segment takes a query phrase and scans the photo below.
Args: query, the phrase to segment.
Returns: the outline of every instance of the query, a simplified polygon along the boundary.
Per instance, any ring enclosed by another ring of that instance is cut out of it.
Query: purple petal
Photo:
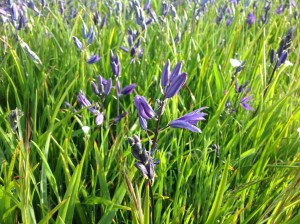
[[[134,82],[133,84],[126,86],[121,90],[121,92],[123,95],[127,95],[131,94],[134,90],[136,86],[136,85]]]
[[[139,116],[139,118],[140,126],[142,130],[146,130],[147,128],[147,120]]]
[[[100,58],[97,54],[95,55],[91,55],[87,62],[89,64],[93,64],[99,61],[100,59]]]
[[[166,63],[162,72],[161,83],[162,86],[164,87],[168,85],[170,77],[170,60],[168,59],[167,63]]]
[[[129,49],[125,47],[121,46],[119,47],[124,51],[128,53],[129,51]]]
[[[128,115],[128,112],[125,112],[115,117],[114,120],[115,123],[119,122],[121,119]]]
[[[180,73],[182,66],[182,61],[180,61],[180,63],[179,61],[173,69],[170,75],[170,81],[171,83],[173,79],[177,77]]]
[[[201,130],[195,126],[185,121],[179,120],[176,120],[172,121],[169,125],[173,128],[181,128],[189,130],[193,132],[201,133]]]
[[[120,97],[121,93],[120,88],[120,83],[118,79],[117,78],[116,85],[116,89],[117,97]]]
[[[287,52],[285,51],[284,50],[280,57],[277,64],[277,68],[286,61],[287,57]]]
[[[177,76],[172,80],[171,80],[170,84],[166,89],[165,96],[166,98],[170,98],[174,96],[174,95],[178,93],[178,92],[182,87],[185,83],[187,79],[187,75],[186,73],[182,73],[182,74]]]
[[[74,43],[76,47],[80,50],[82,50],[83,49],[81,41],[75,36],[73,36]]]
[[[134,164],[137,169],[142,173],[144,177],[148,179],[148,172],[144,164],[143,164],[139,162],[135,162]]]
[[[104,117],[103,113],[100,113],[96,116],[95,121],[96,125],[98,125],[98,126],[102,124],[103,124],[104,118]]]
[[[249,104],[245,103],[241,103],[241,105],[245,110],[249,110],[254,111],[254,107],[253,109]]]
[[[109,94],[112,87],[112,79],[111,78],[105,81],[107,82],[104,84],[105,89],[104,90],[104,95],[107,96]]]

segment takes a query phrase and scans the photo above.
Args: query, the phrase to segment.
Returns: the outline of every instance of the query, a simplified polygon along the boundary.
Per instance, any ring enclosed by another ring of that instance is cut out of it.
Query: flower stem
[[[149,188],[150,192],[151,208],[151,216],[152,222],[149,222],[153,224],[155,223],[155,217],[154,202],[154,198],[152,186],[150,179],[149,182]]]
[[[158,110],[158,118],[156,124],[155,132],[154,137],[152,141],[153,146],[152,147],[151,151],[151,155],[153,155],[157,147],[157,140],[159,132],[159,125],[163,110],[163,109],[165,106],[166,101],[165,98],[164,99],[160,106]]]

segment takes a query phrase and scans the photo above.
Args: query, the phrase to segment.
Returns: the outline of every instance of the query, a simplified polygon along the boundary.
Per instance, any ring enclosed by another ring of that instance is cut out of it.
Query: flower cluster
[[[139,137],[135,135],[132,137],[128,137],[128,141],[131,147],[131,152],[137,161],[137,162],[134,163],[135,167],[140,171],[145,178],[151,180],[152,184],[154,181],[154,169],[157,164],[159,164],[159,160],[153,160],[151,153],[150,153],[144,148],[143,148]]]
[[[141,129],[145,131],[148,137],[147,130],[148,128],[147,121],[156,117],[156,124],[154,132],[154,136],[152,140],[150,140],[152,147],[150,151],[148,151],[144,148],[141,147],[140,140],[136,136],[133,138],[129,138],[128,141],[132,148],[132,154],[138,161],[134,164],[146,178],[153,181],[154,177],[154,168],[157,163],[153,162],[152,157],[157,147],[157,140],[158,140],[160,120],[167,100],[171,98],[176,95],[185,84],[187,79],[187,73],[181,71],[182,65],[181,61],[176,64],[172,71],[170,69],[170,60],[168,60],[164,67],[162,71],[161,81],[161,85],[163,89],[163,101],[161,101],[157,112],[155,112],[149,104],[144,96],[135,95],[134,102],[135,108],[137,109],[139,121]],[[204,116],[208,114],[201,112],[208,107],[203,107],[187,114],[170,122],[166,127],[187,129],[187,130],[198,133],[201,133],[201,130],[197,127],[197,123],[202,120],[205,120]]]
[[[293,37],[293,33],[294,27],[290,28],[287,34],[288,35],[283,36],[283,37],[280,42],[279,46],[276,52],[276,55],[274,49],[271,49],[270,54],[270,61],[272,65],[275,61],[275,67],[277,68],[281,66],[286,61],[292,41]]]

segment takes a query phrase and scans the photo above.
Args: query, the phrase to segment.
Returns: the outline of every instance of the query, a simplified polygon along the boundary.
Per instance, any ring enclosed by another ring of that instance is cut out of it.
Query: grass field
[[[232,0],[146,1],[133,0],[75,1],[31,1],[12,0],[0,2],[0,223],[160,223],[289,223],[300,223],[300,74],[299,1],[236,1]]]

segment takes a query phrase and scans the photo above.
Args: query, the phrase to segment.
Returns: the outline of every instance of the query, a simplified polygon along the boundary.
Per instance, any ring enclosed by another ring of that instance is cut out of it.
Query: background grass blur
[[[300,169],[299,134],[296,129],[300,127],[299,18],[294,18],[299,8],[299,1],[279,15],[275,13],[280,1],[273,1],[268,20],[264,25],[259,18],[263,14],[264,1],[259,1],[254,25],[246,24],[248,12],[253,10],[253,2],[248,7],[243,0],[235,8],[233,3],[225,1],[208,2],[203,12],[195,19],[194,14],[196,4],[192,1],[175,5],[177,16],[163,15],[161,1],[151,1],[151,8],[156,12],[158,23],[151,23],[144,32],[134,21],[134,15],[126,15],[126,11],[117,13],[117,4],[114,0],[100,2],[91,7],[91,2],[73,1],[66,3],[63,14],[59,9],[61,3],[54,1],[43,8],[39,2],[35,2],[40,14],[28,9],[26,15],[28,20],[25,28],[17,31],[9,21],[0,25],[0,223],[129,223],[136,222],[135,214],[137,210],[132,201],[126,180],[131,182],[138,196],[144,196],[144,180],[141,174],[136,170],[127,137],[137,134],[142,138],[143,144],[149,144],[145,134],[140,130],[136,111],[133,104],[133,97],[137,94],[145,96],[155,109],[155,101],[161,97],[160,76],[166,61],[170,59],[172,68],[178,61],[183,60],[183,69],[188,75],[186,86],[168,103],[161,122],[162,126],[186,113],[206,105],[207,120],[199,124],[201,135],[184,130],[167,128],[160,133],[156,155],[160,162],[156,169],[156,178],[153,186],[155,202],[155,223],[298,223],[300,219]],[[120,56],[122,70],[120,79],[122,87],[131,83],[138,84],[134,93],[121,99],[121,111],[128,111],[129,115],[114,126],[108,121],[117,115],[115,88],[105,102],[105,123],[99,127],[95,125],[93,116],[83,109],[75,114],[63,104],[66,100],[79,110],[76,96],[81,89],[93,103],[97,100],[89,84],[99,74],[106,78],[113,77],[109,62],[109,53],[111,49]],[[235,113],[226,113],[225,104],[228,99],[234,99],[234,82],[230,81],[235,69],[230,62],[232,58],[247,62],[244,69],[234,78],[241,83],[248,81],[253,97],[250,104],[257,112],[245,111],[240,107]],[[281,39],[293,25],[295,29],[288,59],[293,66],[283,65],[276,70],[274,78],[268,88],[267,94],[263,94],[273,69],[269,59],[269,50],[278,48]],[[143,56],[131,63],[130,55],[121,50],[119,46],[127,46],[127,31],[128,27],[140,31],[141,45],[144,49]],[[217,9],[226,4],[233,12],[232,25],[226,26],[226,20],[216,23]],[[16,133],[12,132],[6,115],[17,107],[25,114],[19,119]],[[88,27],[93,26],[97,36],[89,47],[80,35],[84,24]],[[98,10],[101,16],[107,13],[107,21],[103,29],[93,24],[93,15]],[[42,64],[34,63],[21,45],[22,40],[38,56]],[[87,46],[81,53],[74,45],[72,36],[77,36]],[[91,53],[100,54],[100,61],[91,65],[86,62]],[[211,144],[220,145],[219,158],[212,149]],[[91,132],[85,136],[81,126],[91,126]],[[70,9],[77,9],[77,16],[70,18]],[[129,1],[123,0],[125,10],[129,7]],[[148,127],[153,128],[151,121]]]

